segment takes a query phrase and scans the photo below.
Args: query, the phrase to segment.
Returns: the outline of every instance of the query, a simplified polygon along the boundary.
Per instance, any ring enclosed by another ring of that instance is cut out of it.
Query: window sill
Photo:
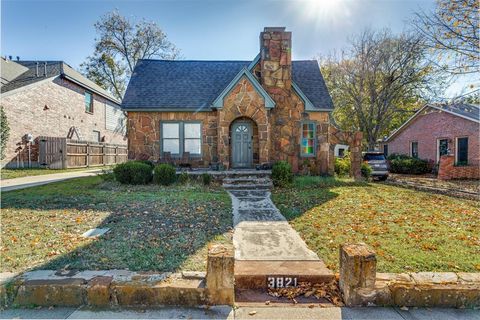
[[[93,112],[86,111],[84,112],[91,115],[95,114]]]

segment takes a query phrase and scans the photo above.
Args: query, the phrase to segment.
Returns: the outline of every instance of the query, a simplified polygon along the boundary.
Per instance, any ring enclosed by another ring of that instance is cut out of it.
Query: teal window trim
[[[269,109],[275,107],[275,102],[263,88],[259,83],[255,77],[244,67],[234,78],[229,84],[212,103],[212,107],[219,109],[223,108],[224,99],[234,87],[240,80],[244,75],[249,82],[253,85],[255,89],[264,99],[265,107]]]
[[[184,125],[188,123],[196,124],[200,124],[200,136],[198,139],[200,143],[200,153],[190,153],[190,157],[195,158],[202,158],[203,150],[202,151],[203,143],[203,123],[200,121],[180,121],[170,120],[166,121],[160,121],[160,151],[162,156],[164,154],[163,145],[165,139],[178,139],[176,138],[163,138],[163,124],[169,123],[174,124],[179,124],[179,154],[171,154],[172,157],[177,158],[182,158],[185,148],[185,139],[191,139],[193,140],[198,138],[185,138]]]
[[[317,125],[316,121],[308,120],[304,121],[301,121],[300,124],[300,156],[304,158],[311,158],[316,156],[317,148],[317,135],[316,131],[317,129]],[[311,153],[307,153],[303,152],[303,143],[304,137],[303,132],[303,128],[304,124],[313,125],[313,138],[306,138],[309,140],[313,139],[313,152]]]

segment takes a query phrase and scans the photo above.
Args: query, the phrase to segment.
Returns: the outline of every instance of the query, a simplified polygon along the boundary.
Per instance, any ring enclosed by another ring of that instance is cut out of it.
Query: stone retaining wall
[[[187,306],[210,305],[232,305],[234,300],[233,277],[233,248],[229,246],[218,245],[210,248],[207,264],[207,272],[158,273],[150,272],[136,272],[125,270],[86,271],[68,271],[40,270],[25,273],[9,282],[0,286],[1,306],[79,306],[86,305],[94,307],[182,305]]]
[[[408,273],[376,273],[376,253],[364,244],[347,244],[340,247],[340,288],[344,296],[346,306],[398,306],[421,307],[444,307],[471,308],[480,306],[480,273],[462,273],[446,272],[442,273],[430,272]]]
[[[440,161],[438,175],[438,179],[444,180],[457,179],[480,179],[480,165],[459,166],[455,166],[455,157],[452,155],[443,155]]]

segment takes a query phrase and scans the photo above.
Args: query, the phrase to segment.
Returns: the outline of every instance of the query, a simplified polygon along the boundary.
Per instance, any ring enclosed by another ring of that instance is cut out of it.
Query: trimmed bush
[[[394,173],[409,174],[421,174],[428,173],[432,171],[432,166],[430,162],[431,161],[419,159],[403,155],[398,155],[395,157],[389,157],[390,168],[390,172]]]
[[[135,185],[142,184],[146,184],[152,181],[152,169],[148,164],[140,163],[135,161],[132,161],[119,164],[113,169],[114,176],[117,181],[123,184],[131,184]]]
[[[176,180],[176,171],[175,167],[169,164],[159,164],[161,165],[157,165],[154,169],[154,174],[153,178],[155,183],[163,185],[168,185],[173,184]]]
[[[178,180],[180,184],[187,184],[189,180],[189,176],[187,172],[183,171],[178,177]]]
[[[211,175],[207,173],[203,173],[201,176],[202,181],[203,185],[208,186],[210,185],[212,181],[212,177]]]
[[[348,176],[350,175],[351,161],[349,153],[347,152],[343,158],[335,158],[335,162],[334,169],[335,173],[339,176]]]
[[[274,164],[272,170],[272,176],[273,184],[278,187],[284,187],[288,186],[292,184],[294,178],[291,165],[288,162],[284,161],[279,161]]]
[[[371,176],[372,172],[372,169],[369,164],[365,163],[362,163],[361,168],[361,174],[364,178],[368,180]]]
[[[146,164],[150,166],[152,170],[154,169],[155,165],[152,161],[148,160],[135,160],[135,162]]]

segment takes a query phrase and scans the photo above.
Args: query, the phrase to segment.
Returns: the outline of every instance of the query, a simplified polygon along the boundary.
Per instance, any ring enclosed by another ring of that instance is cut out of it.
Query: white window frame
[[[436,162],[439,163],[440,159],[440,151],[439,149],[440,145],[440,141],[443,140],[447,140],[447,151],[448,149],[448,142],[449,138],[443,137],[441,138],[437,138],[436,149]]]
[[[163,143],[164,139],[170,139],[163,137],[163,124],[170,123],[174,123],[179,125],[179,154],[170,154],[174,157],[182,157],[185,149],[185,138],[184,125],[188,123],[189,124],[200,124],[200,138],[186,138],[191,140],[195,139],[199,139],[200,145],[200,153],[196,154],[197,153],[190,153],[190,157],[201,158],[203,153],[202,147],[203,143],[203,123],[200,121],[180,121],[170,120],[168,121],[160,121],[160,151],[162,155],[164,154]]]
[[[412,157],[414,157],[413,154],[413,143],[416,143],[417,145],[417,158],[419,158],[419,154],[418,141],[416,140],[412,141],[410,141],[410,157],[414,158]]]
[[[455,152],[454,150],[455,158],[455,164],[459,163],[458,162],[458,140],[463,138],[467,138],[468,139],[467,148],[467,164],[468,162],[469,141],[470,142],[469,136],[458,136],[460,137],[455,137]]]

